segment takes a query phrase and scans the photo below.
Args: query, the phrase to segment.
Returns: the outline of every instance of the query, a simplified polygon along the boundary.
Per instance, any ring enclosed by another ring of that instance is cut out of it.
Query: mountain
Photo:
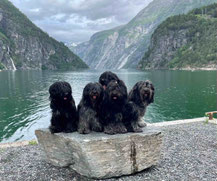
[[[0,0],[0,69],[7,69],[11,70],[20,69],[66,69],[87,68],[87,65],[77,56],[68,49],[64,44],[59,42],[52,38],[37,27],[23,14],[7,0]]]
[[[153,34],[151,39],[151,43],[149,49],[145,54],[142,60],[139,64],[139,69],[166,69],[171,68],[176,69],[185,68],[183,69],[196,68],[213,68],[217,69],[217,3],[197,9],[192,11],[186,15],[179,15],[169,18],[165,21],[157,28]]]
[[[136,67],[138,63],[142,58],[147,50],[150,42],[151,35],[158,25],[165,20],[170,16],[175,15],[186,13],[193,9],[216,2],[217,0],[153,0],[150,4],[138,13],[128,24],[94,34],[88,42],[84,42],[73,48],[74,52],[80,56],[91,68],[100,69],[110,68],[116,69],[132,67]]]

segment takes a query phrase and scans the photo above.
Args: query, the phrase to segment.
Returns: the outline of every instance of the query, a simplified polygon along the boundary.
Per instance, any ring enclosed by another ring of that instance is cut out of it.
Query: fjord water
[[[88,70],[73,72],[51,71],[31,71],[4,71],[0,72],[0,142],[10,142],[20,140],[30,140],[35,138],[34,133],[35,129],[48,127],[51,115],[49,105],[49,99],[48,89],[51,84],[56,81],[67,81],[71,84],[73,91],[73,96],[77,105],[81,98],[84,86],[89,82],[97,82],[99,75],[104,71]],[[137,81],[150,79],[155,86],[155,102],[148,107],[145,119],[148,122],[157,122],[203,117],[205,112],[217,110],[216,91],[217,75],[217,71],[162,71],[158,70],[154,71],[148,71],[144,72],[135,70],[122,70],[114,72],[125,81],[129,91]]]

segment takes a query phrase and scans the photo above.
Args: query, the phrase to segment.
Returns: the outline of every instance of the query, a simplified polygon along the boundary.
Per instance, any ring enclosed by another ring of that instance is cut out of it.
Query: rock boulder
[[[124,175],[129,175],[143,170],[154,165],[156,165],[159,159],[160,155],[162,140],[162,135],[160,131],[155,128],[150,127],[146,127],[142,133],[132,133],[112,135],[107,135],[103,133],[93,133],[85,135],[78,134],[77,132],[73,133],[65,133],[51,134],[48,129],[44,129],[36,130],[36,134],[39,144],[44,152],[45,154],[45,159],[50,163],[56,166],[65,167],[69,167],[81,175],[92,178],[99,178],[97,179],[116,177]]]

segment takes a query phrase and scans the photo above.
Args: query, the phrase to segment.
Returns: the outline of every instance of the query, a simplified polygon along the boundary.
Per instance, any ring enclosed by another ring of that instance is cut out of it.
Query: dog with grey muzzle
[[[125,125],[130,132],[142,132],[142,127],[144,127],[147,125],[146,124],[142,119],[144,116],[148,105],[154,102],[154,94],[155,90],[153,85],[151,81],[147,80],[145,81],[141,81],[137,82],[129,93],[128,101],[125,107],[124,113]]]

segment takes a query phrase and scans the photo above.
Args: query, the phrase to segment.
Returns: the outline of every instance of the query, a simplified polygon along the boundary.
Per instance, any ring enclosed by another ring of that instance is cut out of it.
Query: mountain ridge
[[[116,29],[116,28],[111,29],[100,32],[98,32],[91,37],[89,41],[80,44],[73,49],[75,53],[83,59],[91,68],[100,69],[108,68],[111,69],[129,68],[133,67],[135,68],[144,55],[148,48],[150,41],[151,35],[160,23],[164,21],[168,17],[172,15],[186,13],[194,8],[200,7],[204,5],[214,3],[212,2],[217,2],[217,0],[209,0],[205,1],[197,0],[185,0],[181,1],[177,0],[153,0],[147,7],[142,10],[128,23]]]
[[[161,24],[158,27],[154,32],[151,39],[151,43],[148,50],[145,54],[143,58],[138,67],[141,69],[196,69],[200,68],[205,69],[217,69],[217,9],[217,5],[215,2],[214,4],[200,8],[195,9],[185,15],[179,15],[170,17]]]
[[[80,58],[69,50],[64,44],[57,41],[39,28],[35,25],[21,12],[10,2],[7,0],[1,0],[0,3],[0,69],[14,70],[19,69],[67,69],[86,68],[88,67]]]

